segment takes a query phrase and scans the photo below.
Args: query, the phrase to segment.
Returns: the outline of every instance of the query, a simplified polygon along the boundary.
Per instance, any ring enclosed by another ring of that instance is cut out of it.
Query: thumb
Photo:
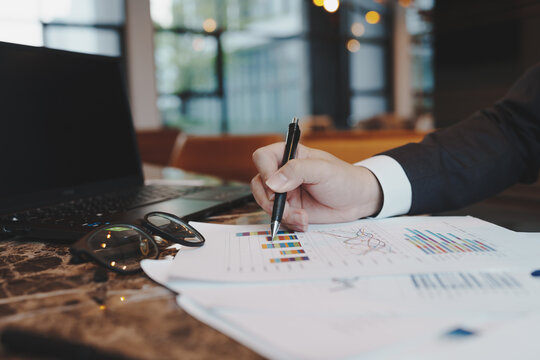
[[[293,159],[288,162],[276,172],[266,181],[266,185],[275,192],[287,192],[295,189],[303,184],[314,184],[320,182],[326,175],[327,164],[325,161],[318,159]]]

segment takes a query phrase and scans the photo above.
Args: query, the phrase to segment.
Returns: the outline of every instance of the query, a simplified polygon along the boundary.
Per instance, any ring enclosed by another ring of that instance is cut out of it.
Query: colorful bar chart
[[[407,232],[404,235],[406,240],[413,245],[427,254],[445,254],[454,253],[493,252],[497,250],[480,241],[462,238],[451,233],[447,233],[446,235],[428,230],[421,231],[416,229],[412,229],[406,228]]]
[[[301,243],[299,242],[287,242],[283,243],[275,243],[263,244],[261,245],[263,249],[283,248],[292,247],[301,247]]]
[[[251,232],[246,232],[236,233],[236,236],[239,237],[252,236],[271,235],[269,231],[255,231]],[[279,232],[278,230],[278,235],[281,234],[286,234],[285,232],[280,230]]]
[[[283,263],[288,262],[305,261],[309,260],[309,257],[305,256],[301,256],[303,257],[299,257],[281,258],[274,258],[270,259],[270,262],[273,263]]]
[[[295,235],[290,234],[292,235],[278,235],[273,239],[272,240],[271,236],[267,236],[266,239],[268,241],[275,241],[294,240],[298,240],[298,237]]]
[[[283,255],[301,254],[305,254],[305,251],[303,249],[300,249],[296,250],[282,250],[279,252]]]

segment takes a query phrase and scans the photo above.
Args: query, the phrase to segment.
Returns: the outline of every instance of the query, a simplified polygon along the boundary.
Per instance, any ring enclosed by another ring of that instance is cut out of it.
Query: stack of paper
[[[218,225],[198,223],[193,224],[207,239],[205,246],[199,249],[182,248],[173,261],[144,260],[142,267],[151,278],[179,293],[178,303],[194,316],[269,358],[320,359],[353,358],[432,358],[441,351],[450,358],[453,351],[473,357],[477,345],[504,348],[513,345],[496,341],[508,324],[515,323],[515,327],[532,326],[532,322],[523,320],[535,315],[540,298],[540,280],[530,275],[540,264],[540,236],[519,234],[472,217],[403,217],[383,220],[360,220],[353,223],[315,226],[305,233],[280,233],[277,239],[269,239],[267,225],[247,226]],[[528,347],[532,358],[540,347],[532,345]],[[504,354],[494,349],[493,354]]]

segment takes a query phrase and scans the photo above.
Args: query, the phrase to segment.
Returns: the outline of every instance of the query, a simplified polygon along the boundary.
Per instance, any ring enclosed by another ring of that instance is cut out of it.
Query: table
[[[0,331],[9,326],[13,326],[87,345],[135,359],[208,359],[213,358],[260,359],[259,355],[187,314],[175,303],[176,294],[155,283],[143,273],[127,276],[105,271],[93,263],[71,264],[67,245],[27,240],[1,240],[0,248]],[[249,203],[228,213],[205,219],[210,222],[236,224],[249,223],[269,223],[269,217],[254,203]],[[0,349],[0,359],[23,359],[27,358],[6,353],[4,349]]]
[[[259,355],[187,314],[176,303],[175,294],[150,280],[143,273],[126,276],[109,272],[105,280],[102,272],[95,263],[71,264],[67,245],[48,243],[38,241],[0,240],[0,331],[12,325],[47,335],[81,343],[106,351],[114,352],[135,359],[208,359],[213,358],[260,359]],[[269,223],[269,218],[255,203],[249,203],[230,212],[205,219],[213,223],[244,224]],[[0,359],[30,359],[24,357],[8,354],[0,348]],[[158,177],[162,174],[158,168],[148,167],[144,171],[152,177]]]

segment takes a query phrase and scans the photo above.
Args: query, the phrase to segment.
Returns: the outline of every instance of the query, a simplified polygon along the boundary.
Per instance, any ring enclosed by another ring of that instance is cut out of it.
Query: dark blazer
[[[429,134],[420,143],[407,145],[382,153],[395,159],[401,164],[411,183],[412,189],[412,202],[409,214],[422,214],[455,209],[491,196],[518,182],[529,183],[536,181],[540,167],[540,63],[526,72],[512,87],[503,99],[490,108],[477,112],[453,126]]]

